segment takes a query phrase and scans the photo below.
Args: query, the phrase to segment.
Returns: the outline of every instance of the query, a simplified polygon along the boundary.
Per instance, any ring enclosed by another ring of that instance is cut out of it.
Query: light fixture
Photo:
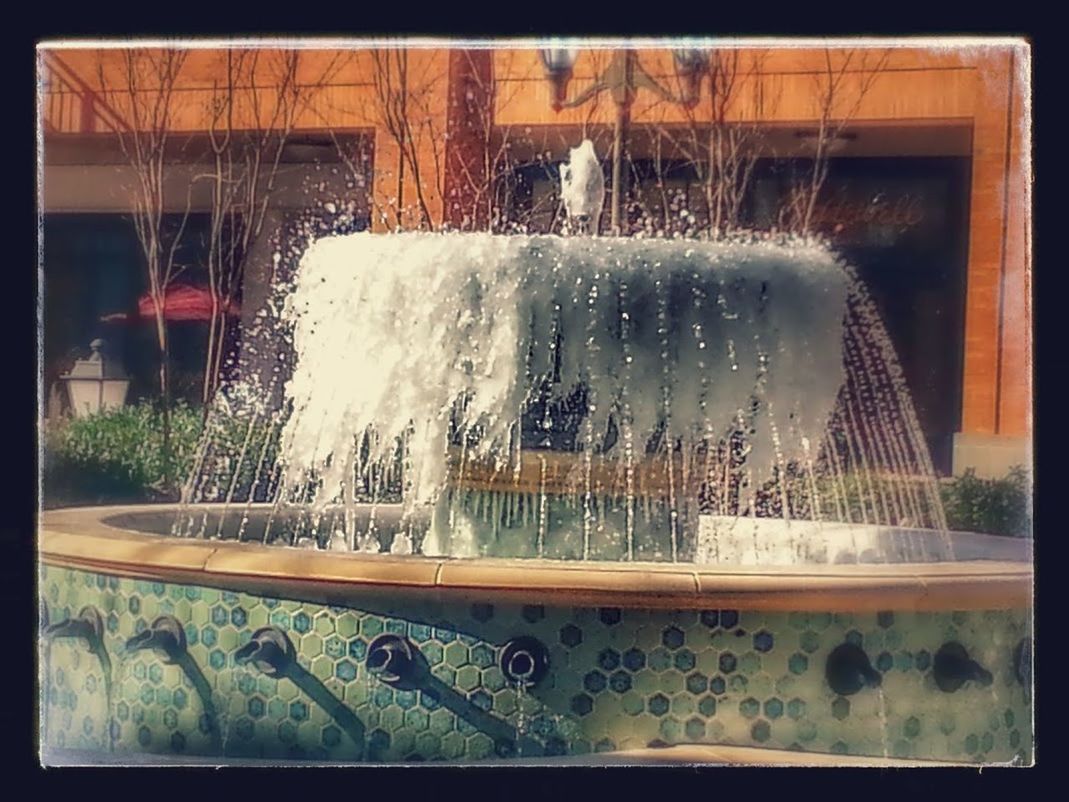
[[[699,100],[702,77],[708,67],[709,59],[706,51],[698,48],[678,48],[673,50],[673,55],[677,75],[683,87],[682,104],[689,108],[693,108]]]
[[[540,49],[540,53],[547,77],[555,89],[552,104],[554,111],[560,111],[566,98],[567,86],[572,74],[572,70],[578,57],[578,50],[573,48],[553,47]]]
[[[840,132],[836,134],[824,134],[823,150],[829,155],[841,153],[848,143],[858,140],[858,134],[853,132]],[[794,134],[795,138],[799,140],[805,150],[815,152],[821,142],[821,133],[817,130],[797,130]]]
[[[673,50],[676,73],[682,85],[683,92],[679,97],[660,84],[642,65],[635,50],[625,47],[615,49],[605,69],[595,77],[592,83],[571,100],[567,100],[567,88],[578,53],[577,49],[555,46],[539,50],[547,78],[553,87],[552,108],[558,112],[563,108],[577,108],[606,92],[611,93],[616,109],[613,138],[611,199],[611,227],[615,235],[621,231],[620,197],[622,184],[626,183],[622,167],[627,128],[633,101],[639,89],[647,90],[667,102],[693,109],[699,100],[701,80],[709,65],[709,56],[705,50],[698,48],[683,48]]]
[[[91,354],[89,358],[76,361],[71,371],[59,378],[66,384],[71,407],[76,417],[86,417],[110,408],[118,408],[124,405],[129,385],[129,378],[120,363],[103,353],[106,343],[101,339],[96,339],[90,344]]]

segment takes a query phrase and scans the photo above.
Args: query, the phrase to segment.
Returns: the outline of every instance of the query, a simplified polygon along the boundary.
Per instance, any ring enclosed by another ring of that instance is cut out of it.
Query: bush
[[[66,419],[50,424],[45,432],[43,476],[44,499],[47,506],[63,504],[112,503],[178,500],[182,483],[190,470],[202,428],[202,413],[183,403],[176,404],[171,411],[171,459],[166,460],[163,450],[162,412],[152,404],[143,403],[107,411],[87,417]]]
[[[971,469],[961,476],[942,485],[943,502],[947,518],[948,526],[951,530],[969,531],[997,535],[1024,537],[1031,536],[1030,500],[1031,490],[1027,474],[1023,467],[1014,467],[1003,479],[987,480],[978,478]]]
[[[202,481],[198,482],[194,499],[201,502],[221,502],[229,499],[241,501],[253,500],[259,502],[267,501],[279,452],[280,431],[272,419],[258,416],[240,415],[217,409],[209,418],[209,438],[198,473]]]

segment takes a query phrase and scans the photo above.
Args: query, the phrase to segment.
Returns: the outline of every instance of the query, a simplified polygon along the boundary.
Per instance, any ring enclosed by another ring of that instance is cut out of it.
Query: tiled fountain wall
[[[42,651],[45,668],[43,738],[49,747],[165,754],[387,761],[516,757],[516,742],[500,733],[518,727],[544,756],[641,748],[651,744],[716,743],[859,755],[986,762],[1031,761],[1031,701],[1014,674],[1011,652],[1030,627],[1026,611],[861,614],[665,611],[407,602],[343,608],[194,586],[142,581],[44,566],[39,587],[53,623],[78,614],[87,605],[101,612],[112,676],[110,711],[101,661],[80,638],[55,639]],[[383,631],[404,635],[420,648],[436,677],[458,693],[470,714],[459,715],[428,692],[392,689],[367,673],[367,643]],[[288,632],[301,664],[325,691],[316,698],[287,678],[276,679],[234,662],[234,653],[259,628],[270,624]],[[882,694],[868,688],[848,697],[836,696],[823,679],[827,653],[848,639],[864,647],[883,676]],[[520,696],[497,666],[499,646],[516,635],[534,635],[550,649],[550,673],[532,692]],[[164,614],[175,616],[184,625],[189,655],[207,682],[196,688],[184,670],[154,651],[124,652],[125,641]],[[995,678],[989,688],[970,683],[952,694],[936,689],[931,658],[944,642],[959,641]]]

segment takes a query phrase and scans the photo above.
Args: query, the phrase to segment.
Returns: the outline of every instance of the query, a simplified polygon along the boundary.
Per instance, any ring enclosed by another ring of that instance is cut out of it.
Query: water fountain
[[[308,248],[268,336],[248,340],[261,365],[220,396],[180,506],[51,510],[42,524],[42,590],[52,610],[94,605],[107,612],[94,653],[135,636],[157,615],[173,616],[183,660],[230,703],[224,740],[148,738],[157,754],[316,760],[647,759],[737,762],[1026,761],[1031,757],[1030,636],[1031,556],[1028,542],[947,531],[935,478],[893,350],[873,305],[849,268],[817,244],[754,237],[727,242],[576,237],[368,233],[324,238]],[[588,229],[599,199],[583,197],[582,148],[573,151],[569,207]],[[165,712],[139,727],[177,735],[196,722]],[[143,691],[123,683],[119,700]]]

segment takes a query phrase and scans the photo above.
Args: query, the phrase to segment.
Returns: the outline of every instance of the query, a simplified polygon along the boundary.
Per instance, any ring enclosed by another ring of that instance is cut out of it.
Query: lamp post
[[[85,417],[107,409],[120,407],[124,404],[129,385],[129,378],[120,363],[102,353],[106,344],[103,339],[96,339],[90,344],[91,352],[90,358],[77,360],[71,371],[59,378],[66,384],[72,409],[76,417]]]
[[[676,71],[683,88],[682,96],[677,96],[661,85],[645,71],[633,50],[626,48],[615,51],[608,66],[592,85],[571,100],[567,100],[567,88],[578,53],[576,49],[553,47],[540,50],[547,78],[554,87],[552,107],[557,113],[564,108],[577,108],[605,91],[610,92],[615,104],[615,115],[612,160],[611,213],[611,227],[614,235],[620,234],[620,189],[622,181],[622,155],[629,128],[631,107],[639,89],[647,89],[668,102],[691,108],[698,102],[702,76],[708,63],[708,55],[701,49],[674,49],[673,54]]]

